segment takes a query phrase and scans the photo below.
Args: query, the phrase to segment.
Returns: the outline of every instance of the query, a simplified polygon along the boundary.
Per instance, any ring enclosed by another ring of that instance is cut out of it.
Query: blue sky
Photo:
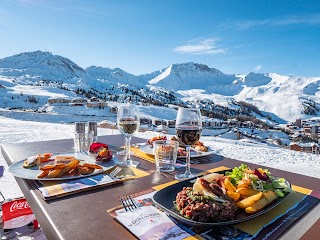
[[[121,0],[107,1],[33,0],[0,0],[0,58],[23,52],[39,50],[46,51],[69,58],[83,68],[93,65],[112,68],[118,67],[128,72],[136,75],[155,71],[166,67],[173,63],[193,62],[202,63],[227,73],[268,72],[275,72],[286,75],[307,76],[320,76],[320,1],[276,0],[219,1],[211,0],[163,0],[159,1],[147,0],[143,1]]]

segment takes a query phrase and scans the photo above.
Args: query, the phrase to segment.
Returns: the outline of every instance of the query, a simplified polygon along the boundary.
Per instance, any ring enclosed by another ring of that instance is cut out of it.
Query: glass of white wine
[[[126,146],[127,148],[127,142],[126,144],[127,140],[127,139],[125,136],[125,145],[124,150],[117,152],[117,155],[122,156],[126,156],[127,155],[127,151]],[[130,150],[130,155],[133,155],[135,153],[131,151]]]
[[[117,123],[119,131],[126,137],[126,158],[123,163],[119,163],[129,166],[133,166],[135,167],[139,165],[139,163],[140,162],[131,160],[130,151],[131,141],[131,137],[138,131],[140,123],[139,111],[137,107],[133,105],[123,105],[118,108],[117,119]]]

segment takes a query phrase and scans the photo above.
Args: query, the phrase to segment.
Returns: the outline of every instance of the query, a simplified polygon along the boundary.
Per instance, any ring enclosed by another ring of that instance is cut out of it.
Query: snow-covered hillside
[[[118,68],[112,69],[93,66],[86,69],[83,69],[69,59],[46,52],[38,51],[34,52],[23,53],[0,59],[0,107],[7,108],[26,108],[37,109],[45,104],[50,97],[70,97],[83,96],[87,98],[94,96],[104,101],[129,102],[144,104],[166,105],[170,104],[179,105],[184,103],[194,105],[201,101],[205,102],[206,106],[199,104],[207,110],[215,108],[209,106],[218,105],[234,109],[233,101],[245,101],[259,108],[264,114],[280,120],[293,121],[298,118],[309,118],[315,116],[320,116],[320,77],[304,77],[284,76],[273,73],[255,73],[251,72],[247,74],[226,74],[214,68],[201,64],[189,62],[189,63],[174,64],[157,71],[138,76],[128,73]]]
[[[76,64],[67,58],[46,52],[37,51],[35,52],[23,53],[12,56],[6,58],[0,59],[1,74],[8,76],[19,77],[23,76],[26,78],[20,80],[28,80],[32,81],[42,79],[46,79],[56,81],[70,81],[70,83],[74,83],[71,79],[81,78],[85,74],[85,70],[80,67]]]
[[[311,115],[319,115],[320,106],[317,102],[320,98],[320,78],[284,76],[277,74],[266,74],[262,77],[257,77],[251,73],[249,79],[247,74],[243,79],[245,85],[244,89],[235,97],[238,100],[242,100],[247,101],[258,107],[260,110],[273,113],[284,119],[293,121],[294,120],[301,117],[303,118],[308,116],[309,111],[306,106],[306,102],[313,102],[315,108]],[[264,82],[256,86],[260,80]],[[246,84],[247,82],[251,82],[251,84]],[[310,91],[306,91],[306,89],[310,89]]]

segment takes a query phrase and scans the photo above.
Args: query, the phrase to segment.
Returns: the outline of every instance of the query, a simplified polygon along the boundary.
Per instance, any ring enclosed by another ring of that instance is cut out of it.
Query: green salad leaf
[[[242,179],[245,175],[245,170],[249,167],[245,164],[241,164],[241,166],[233,168],[231,172],[229,171],[226,172],[225,175],[230,177],[232,179],[230,179],[232,183],[232,184],[237,185],[239,181],[243,180]]]
[[[261,191],[271,190],[273,191],[277,190],[278,196],[282,196],[283,195],[279,192],[294,192],[291,187],[290,187],[286,184],[286,180],[283,178],[277,178],[272,176],[268,169],[263,169],[263,171],[271,180],[271,182],[267,182],[259,179],[255,174],[247,174],[251,180],[251,187],[254,189]],[[233,168],[232,171],[229,171],[225,172],[225,176],[229,177],[232,184],[236,186],[245,176],[246,173],[248,169],[248,167],[246,164],[242,164],[238,167]]]

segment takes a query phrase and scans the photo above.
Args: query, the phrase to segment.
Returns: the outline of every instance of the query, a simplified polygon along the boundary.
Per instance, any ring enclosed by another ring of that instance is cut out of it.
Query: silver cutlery
[[[118,166],[112,170],[108,175],[112,178],[116,178],[116,175],[123,169],[119,166]]]
[[[121,200],[122,205],[126,211],[134,211],[139,209],[140,208],[137,204],[132,198],[130,195],[124,195],[120,197],[120,202]]]

